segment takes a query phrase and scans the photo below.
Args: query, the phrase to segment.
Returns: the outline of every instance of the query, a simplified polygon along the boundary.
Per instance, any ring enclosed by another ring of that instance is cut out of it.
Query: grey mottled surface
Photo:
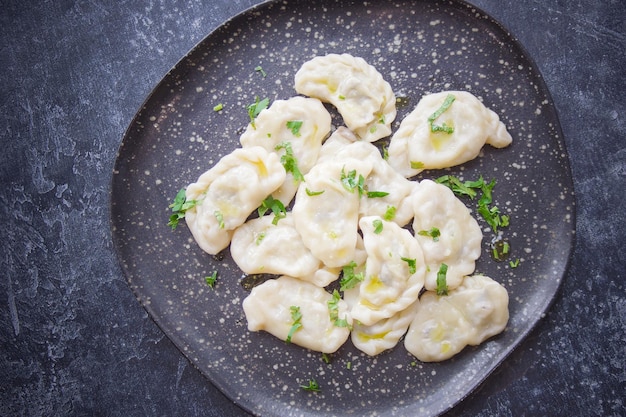
[[[0,295],[0,415],[188,415],[221,416],[245,415],[194,369],[150,319],[129,290],[114,256],[108,222],[109,183],[119,141],[138,107],[163,75],[192,47],[225,19],[257,2],[249,1],[178,2],[162,0],[127,2],[6,2],[0,12],[0,136],[3,150],[0,154],[0,235],[2,239]],[[555,304],[533,333],[476,392],[449,415],[626,415],[626,276],[624,270],[626,165],[625,127],[626,109],[624,68],[626,43],[626,8],[621,1],[514,1],[478,0],[473,3],[501,21],[523,44],[538,64],[557,106],[571,162],[577,200],[577,241],[571,266]]]

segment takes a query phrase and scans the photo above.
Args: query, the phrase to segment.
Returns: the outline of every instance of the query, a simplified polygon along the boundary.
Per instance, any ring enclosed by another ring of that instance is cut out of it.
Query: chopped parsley
[[[274,217],[272,224],[277,225],[279,220],[285,218],[287,214],[286,209],[284,205],[280,200],[276,199],[275,200],[270,194],[262,203],[257,210],[259,217],[263,216],[269,210],[273,211]]]
[[[286,141],[279,144],[275,146],[275,150],[277,151],[284,148],[285,152],[281,157],[280,161],[284,168],[286,172],[291,173],[295,181],[299,182],[304,180],[303,173],[299,170],[297,158],[295,156],[292,149],[291,143]]]
[[[300,306],[290,306],[291,316],[293,322],[289,332],[286,339],[286,343],[291,343],[291,340],[296,331],[302,327],[301,321],[302,317],[302,313],[300,311]]]
[[[209,287],[214,288],[215,284],[217,280],[217,271],[215,271],[211,274],[213,275],[207,276],[205,278],[205,282]]]
[[[260,73],[264,79],[267,75],[267,74],[260,65],[256,67],[255,66],[255,71]]]
[[[455,96],[449,93],[442,104],[432,115],[428,117],[428,122],[430,126],[431,132],[441,132],[451,134],[454,132],[454,128],[449,126],[444,123],[440,125],[434,125],[435,120],[441,116],[445,111],[449,109],[452,104],[455,100]]]
[[[255,99],[255,103],[248,105],[247,109],[250,120],[250,123],[253,128],[256,129],[255,120],[256,118],[262,111],[268,107],[269,103],[269,99],[267,98],[260,100],[258,96]]]
[[[340,281],[340,290],[343,291],[353,288],[360,282],[365,278],[363,273],[355,273],[354,269],[358,266],[354,260],[347,265],[342,268],[342,277]]]
[[[306,391],[317,392],[321,391],[318,383],[315,379],[309,379],[308,384],[309,385],[300,385],[300,389],[301,388]]]
[[[437,227],[433,227],[429,230],[423,230],[418,232],[418,235],[423,236],[431,237],[434,242],[438,242],[439,240],[440,235],[440,231]]]
[[[396,214],[397,208],[394,206],[388,206],[385,213],[383,217],[384,219],[385,220],[390,221],[394,219]]]
[[[426,165],[422,162],[416,161],[411,161],[410,164],[410,168],[413,169],[423,169],[425,166]]]
[[[320,191],[312,191],[308,188],[305,188],[305,191],[308,196],[316,196],[324,193],[324,190]]]
[[[520,260],[521,259],[517,258],[514,260],[509,261],[509,266],[512,268],[517,268],[519,266]]]
[[[335,289],[332,295],[332,299],[327,302],[328,309],[331,322],[337,327],[352,328],[348,322],[345,318],[340,320],[339,315],[339,301],[341,300],[339,292]]]
[[[389,193],[388,192],[380,191],[367,191],[367,197],[370,198],[381,198],[389,195]]]
[[[197,205],[199,201],[197,200],[186,200],[186,192],[184,188],[177,193],[172,204],[169,205],[173,213],[170,216],[167,225],[170,226],[174,231],[178,225],[180,219],[184,218],[186,211],[191,208]]]
[[[300,121],[295,120],[291,121],[287,121],[286,124],[287,128],[291,131],[294,136],[299,137],[301,136],[300,131],[301,126],[302,128],[303,122],[304,121]]]
[[[223,215],[219,210],[215,210],[217,211],[214,211],[214,216],[216,217],[220,229],[224,229],[225,226],[224,221]]]
[[[217,112],[221,111],[224,107],[225,106],[221,103],[218,104],[213,107],[213,111]]]
[[[344,169],[342,169],[340,178],[343,186],[346,190],[352,193],[357,189],[361,197],[365,192],[364,186],[365,178],[360,174],[357,180],[357,170],[351,170],[347,175]]]
[[[375,219],[373,222],[374,229],[374,233],[376,234],[380,234],[383,230],[383,222],[379,219]]]
[[[411,275],[416,273],[417,269],[416,259],[401,257],[401,260],[405,261],[408,264],[409,272]]]
[[[437,295],[448,295],[448,290],[446,278],[448,267],[445,263],[442,263],[439,270],[437,274],[436,287],[436,291]]]

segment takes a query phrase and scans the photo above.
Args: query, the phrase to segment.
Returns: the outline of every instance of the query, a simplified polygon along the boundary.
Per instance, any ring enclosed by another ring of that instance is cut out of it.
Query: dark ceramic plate
[[[112,184],[112,223],[114,243],[130,286],[153,319],[198,369],[238,405],[255,414],[266,416],[364,416],[437,415],[455,405],[481,383],[523,339],[544,314],[556,294],[567,267],[574,236],[574,201],[568,161],[555,108],[538,70],[522,47],[502,26],[481,11],[461,1],[303,1],[265,2],[231,19],[202,41],[172,69],[152,92],[130,126],[121,145]],[[321,355],[281,341],[265,333],[249,333],[241,305],[248,292],[242,285],[243,276],[226,251],[220,257],[208,256],[197,247],[184,223],[173,232],[168,226],[168,206],[179,189],[194,181],[224,155],[238,147],[238,137],[249,120],[245,107],[259,97],[285,99],[294,95],[293,76],[302,63],[317,55],[345,52],[363,57],[383,74],[398,96],[404,97],[394,128],[425,93],[449,89],[469,90],[500,115],[515,140],[511,147],[500,150],[486,147],[478,159],[452,170],[422,173],[424,178],[450,173],[472,180],[481,175],[496,179],[495,202],[512,220],[504,234],[512,246],[512,259],[521,259],[517,269],[489,257],[490,232],[485,233],[484,252],[476,268],[505,285],[510,293],[510,322],[505,332],[480,346],[468,348],[451,360],[436,364],[418,363],[401,345],[372,359],[356,350],[349,341],[325,364]],[[312,393],[298,388],[312,377],[318,381],[322,392]],[[220,276],[215,289],[208,288],[203,279],[216,270]],[[217,113],[212,108],[220,102],[225,107]],[[254,68],[261,65],[266,75]]]

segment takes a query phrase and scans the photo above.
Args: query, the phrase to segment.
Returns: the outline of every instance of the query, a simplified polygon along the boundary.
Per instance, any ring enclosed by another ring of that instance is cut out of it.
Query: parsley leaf
[[[353,288],[360,282],[364,280],[364,273],[355,273],[355,269],[357,266],[356,262],[353,261],[346,265],[342,269],[342,277],[340,281],[340,290],[343,291]]]
[[[262,76],[264,79],[267,75],[267,74],[260,65],[256,67],[255,66],[255,71],[259,72]]]
[[[332,299],[327,302],[328,309],[331,322],[337,327],[341,327],[352,328],[348,322],[345,318],[341,320],[338,315],[339,311],[338,312],[339,306],[339,301],[341,300],[339,292],[335,289],[332,295]]]
[[[437,295],[448,295],[448,289],[446,280],[446,276],[448,267],[445,263],[442,263],[439,270],[437,275],[436,286],[436,291]]]
[[[381,198],[389,195],[389,193],[388,192],[380,191],[367,191],[367,197],[370,198]]]
[[[205,278],[205,282],[209,287],[214,288],[215,284],[217,280],[217,271],[215,271],[211,274],[213,275],[207,276]]]
[[[269,99],[267,98],[260,100],[258,96],[255,99],[255,103],[248,105],[247,109],[250,120],[250,123],[253,128],[256,129],[255,121],[256,117],[260,114],[260,112],[268,107],[269,103]]]
[[[282,142],[274,147],[276,151],[283,149],[286,151],[281,157],[280,161],[284,168],[286,172],[290,172],[293,176],[294,180],[298,182],[304,181],[303,175],[299,169],[298,164],[297,158],[295,156],[290,142]]]
[[[305,187],[305,191],[308,196],[316,196],[324,193],[325,190],[319,191],[311,191],[310,189],[306,188]]]
[[[434,123],[436,119],[442,115],[445,111],[449,109],[452,104],[455,100],[455,96],[449,93],[442,104],[432,115],[428,117],[428,121],[432,132],[443,132],[451,135],[454,131],[454,127],[447,126],[444,122],[440,125],[435,125]]]
[[[302,128],[303,122],[304,121],[299,121],[293,120],[295,121],[287,121],[286,124],[287,128],[291,131],[294,136],[299,137],[301,136],[300,131],[301,126]]]
[[[384,219],[385,220],[390,221],[394,219],[396,214],[397,208],[394,206],[388,206],[385,213],[383,217]]]
[[[277,225],[279,220],[286,217],[287,213],[286,209],[284,205],[280,200],[276,199],[275,200],[270,194],[262,203],[257,210],[259,217],[263,216],[269,210],[273,211],[274,217],[272,224]]]
[[[383,222],[379,219],[375,219],[373,222],[374,229],[374,233],[376,234],[380,234],[383,230]]]
[[[409,272],[411,275],[416,273],[417,269],[416,259],[401,257],[401,260],[405,261],[408,264]]]
[[[180,219],[184,218],[186,211],[191,208],[198,204],[199,200],[186,200],[186,192],[184,188],[177,193],[172,204],[169,205],[173,213],[169,218],[167,225],[171,227],[174,231],[178,225]]]
[[[300,388],[307,391],[318,392],[320,391],[320,389],[319,385],[315,379],[311,379],[308,381],[308,385],[300,385]]]
[[[418,235],[423,236],[428,236],[432,238],[434,242],[440,241],[439,240],[440,235],[440,231],[437,227],[432,227],[429,231],[423,230],[418,232]]]
[[[352,193],[357,189],[360,197],[365,193],[364,185],[366,179],[360,174],[357,180],[356,174],[357,176],[357,170],[351,170],[347,175],[344,169],[342,169],[340,178],[343,186],[346,190]]]
[[[301,321],[302,315],[300,311],[300,306],[290,306],[291,316],[293,323],[286,339],[286,343],[291,343],[291,340],[295,332],[302,327]]]

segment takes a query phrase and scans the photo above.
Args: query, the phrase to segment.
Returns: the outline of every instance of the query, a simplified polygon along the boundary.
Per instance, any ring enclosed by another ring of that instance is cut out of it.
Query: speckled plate
[[[128,129],[121,145],[112,184],[112,226],[114,243],[130,286],[150,315],[196,367],[236,403],[253,414],[265,416],[401,416],[436,415],[448,410],[470,393],[501,363],[543,316],[559,288],[572,248],[574,229],[573,187],[556,111],[539,72],[523,48],[502,26],[477,8],[459,1],[287,1],[265,2],[231,19],[205,38],[172,69],[150,95]],[[293,96],[293,76],[302,63],[317,55],[345,52],[360,56],[377,68],[402,99],[394,129],[424,93],[450,89],[469,90],[500,115],[515,140],[512,146],[498,151],[487,146],[479,158],[453,170],[423,173],[423,179],[450,173],[469,179],[496,178],[495,203],[512,218],[504,234],[512,246],[512,259],[521,259],[517,269],[489,257],[490,232],[485,233],[484,252],[476,268],[505,285],[510,292],[510,322],[505,332],[480,346],[468,348],[451,360],[436,364],[418,363],[401,345],[372,359],[358,351],[348,342],[325,364],[321,355],[280,341],[266,333],[248,333],[241,303],[248,293],[242,285],[243,275],[233,262],[228,250],[216,258],[200,251],[183,222],[174,232],[168,227],[169,205],[179,188],[184,187],[238,146],[238,137],[249,120],[245,107],[259,97],[283,99]],[[312,377],[318,381],[322,392],[312,393],[298,388]],[[220,275],[215,289],[208,288],[203,279],[216,270]],[[224,105],[220,112],[212,110],[219,103]]]

